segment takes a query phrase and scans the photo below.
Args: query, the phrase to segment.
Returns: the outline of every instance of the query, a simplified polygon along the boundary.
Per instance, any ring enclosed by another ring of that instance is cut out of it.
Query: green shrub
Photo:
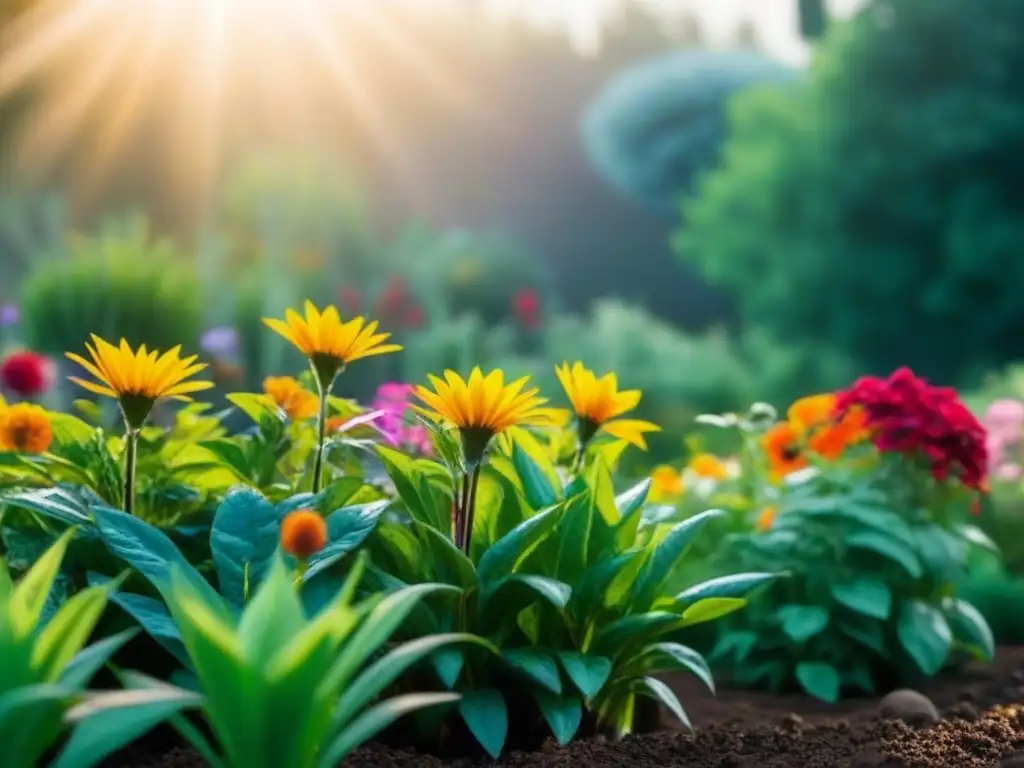
[[[71,238],[69,258],[41,262],[28,276],[21,290],[22,330],[25,342],[37,350],[55,355],[81,349],[92,332],[113,342],[125,337],[132,346],[143,344],[155,349],[166,349],[181,344],[189,352],[197,348],[202,319],[200,286],[187,257],[171,242],[152,238],[144,222],[136,218],[122,228],[109,228],[92,235]]]

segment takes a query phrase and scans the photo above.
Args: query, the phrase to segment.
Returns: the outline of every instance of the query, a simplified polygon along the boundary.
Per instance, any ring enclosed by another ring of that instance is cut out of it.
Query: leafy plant
[[[375,701],[409,666],[446,645],[477,640],[463,633],[430,636],[395,648],[367,664],[424,595],[449,589],[442,585],[425,584],[352,604],[364,560],[360,560],[332,601],[313,618],[307,617],[282,557],[274,555],[266,578],[238,618],[232,605],[197,587],[194,579],[175,568],[165,595],[185,652],[196,675],[196,694],[137,674],[126,675],[126,682],[142,690],[177,692],[185,705],[200,707],[214,737],[212,742],[185,719],[177,716],[171,722],[213,768],[333,768],[353,749],[404,715],[424,707],[456,702],[459,696],[449,693],[417,693]]]
[[[66,723],[77,723],[76,731],[52,765],[56,768],[89,768],[162,720],[173,707],[173,702],[146,694],[125,697],[121,691],[88,694],[89,706],[82,706],[84,690],[97,671],[134,635],[134,631],[121,632],[90,646],[85,646],[118,582],[83,590],[60,606],[56,598],[55,581],[66,550],[75,530],[69,530],[44,552],[17,584],[12,582],[6,562],[0,564],[0,737],[4,744],[4,764],[18,768],[36,766],[61,735]]]
[[[684,708],[654,675],[663,670],[689,670],[711,685],[711,675],[701,655],[667,636],[745,605],[741,595],[773,576],[764,573],[697,587],[683,595],[665,594],[664,585],[700,528],[713,514],[668,529],[647,545],[636,545],[636,534],[648,488],[646,482],[615,498],[609,473],[598,464],[592,475],[563,487],[553,467],[531,448],[528,436],[520,432],[507,450],[495,453],[478,478],[470,554],[453,545],[451,527],[452,481],[443,468],[426,460],[413,461],[386,448],[379,449],[409,520],[382,520],[369,544],[377,567],[370,571],[380,589],[437,580],[458,590],[453,599],[411,615],[407,631],[418,634],[462,628],[487,639],[500,651],[497,655],[476,649],[438,653],[430,660],[441,684],[462,694],[459,712],[464,724],[489,754],[499,756],[514,726],[535,737],[546,728],[564,745],[582,729],[624,733],[633,730],[636,695],[661,700],[686,723]],[[443,433],[437,435],[440,455],[457,465],[458,447]],[[524,718],[520,707],[523,694],[537,713],[536,719]]]

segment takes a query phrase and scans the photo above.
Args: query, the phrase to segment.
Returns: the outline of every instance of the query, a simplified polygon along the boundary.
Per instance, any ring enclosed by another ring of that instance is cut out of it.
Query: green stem
[[[123,509],[126,514],[132,515],[134,510],[135,476],[137,460],[137,452],[138,430],[127,427],[125,439],[125,457],[123,503]]]
[[[322,471],[324,447],[326,431],[328,396],[328,389],[320,382],[319,375],[317,378],[319,394],[318,433],[317,450],[315,459],[312,491],[316,495],[320,490],[322,482]]]
[[[478,463],[471,477],[467,476],[467,511],[464,522],[465,529],[464,534],[464,546],[463,550],[467,557],[470,555],[470,551],[475,514],[475,508],[477,491],[482,465]]]

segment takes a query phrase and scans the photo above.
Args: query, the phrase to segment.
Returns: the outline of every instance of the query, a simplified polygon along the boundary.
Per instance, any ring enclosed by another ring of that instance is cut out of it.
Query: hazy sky
[[[795,63],[806,60],[808,52],[798,33],[797,10],[798,0],[486,0],[496,13],[523,17],[542,24],[563,26],[580,52],[593,52],[599,46],[602,23],[615,16],[627,4],[640,5],[668,19],[680,14],[693,13],[698,15],[704,28],[712,39],[727,40],[740,23],[749,21],[754,23],[766,48],[780,58]],[[867,0],[825,0],[833,14],[839,16],[847,15]]]

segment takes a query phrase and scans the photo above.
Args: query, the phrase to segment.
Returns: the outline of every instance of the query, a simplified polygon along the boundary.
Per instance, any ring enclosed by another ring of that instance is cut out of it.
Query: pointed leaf
[[[612,669],[612,661],[604,657],[588,655],[576,652],[562,652],[557,655],[563,667],[574,684],[588,701],[595,697],[608,680]]]
[[[653,698],[665,706],[687,728],[692,730],[692,725],[681,704],[673,691],[663,682],[653,677],[645,677],[635,689],[636,693]]]
[[[798,663],[795,673],[798,681],[803,689],[810,695],[822,701],[833,703],[838,701],[840,689],[840,678],[836,669],[827,663],[819,662],[805,662]]]
[[[241,487],[228,492],[215,513],[210,534],[210,546],[221,595],[236,607],[242,607],[263,580],[278,546],[280,537],[280,522],[273,504],[257,491],[251,488]]]
[[[532,649],[512,649],[501,652],[502,658],[513,668],[526,676],[544,688],[557,695],[562,693],[561,680],[558,665],[550,654]]]
[[[579,729],[582,719],[582,705],[577,697],[556,695],[544,689],[538,689],[533,692],[534,697],[538,704],[545,720],[548,724],[556,741],[560,746],[564,746],[571,741]]]
[[[79,652],[63,670],[59,679],[60,683],[72,689],[80,689],[86,687],[94,676],[109,660],[116,653],[128,642],[138,634],[138,629],[129,629],[108,637],[89,646]]]
[[[701,530],[710,522],[725,515],[723,510],[708,510],[674,526],[654,548],[653,554],[649,557],[641,576],[634,603],[636,610],[646,610],[653,606],[661,594],[661,590],[673,572],[682,556]]]
[[[484,749],[496,760],[501,756],[508,730],[508,715],[505,699],[499,691],[489,688],[467,692],[459,703],[459,712],[470,731]]]
[[[952,632],[946,619],[937,608],[921,601],[914,600],[902,603],[897,625],[897,635],[903,647],[925,675],[930,676],[937,674],[946,663],[952,646]]]
[[[513,441],[512,461],[522,486],[525,497],[530,506],[536,510],[544,509],[558,503],[559,497],[554,486],[540,466],[526,450],[519,441]]]
[[[540,512],[526,520],[497,542],[483,554],[477,567],[477,577],[484,593],[492,592],[504,578],[515,572],[517,568],[545,537],[549,535],[558,523],[561,515],[564,511],[564,505],[559,505]]]

